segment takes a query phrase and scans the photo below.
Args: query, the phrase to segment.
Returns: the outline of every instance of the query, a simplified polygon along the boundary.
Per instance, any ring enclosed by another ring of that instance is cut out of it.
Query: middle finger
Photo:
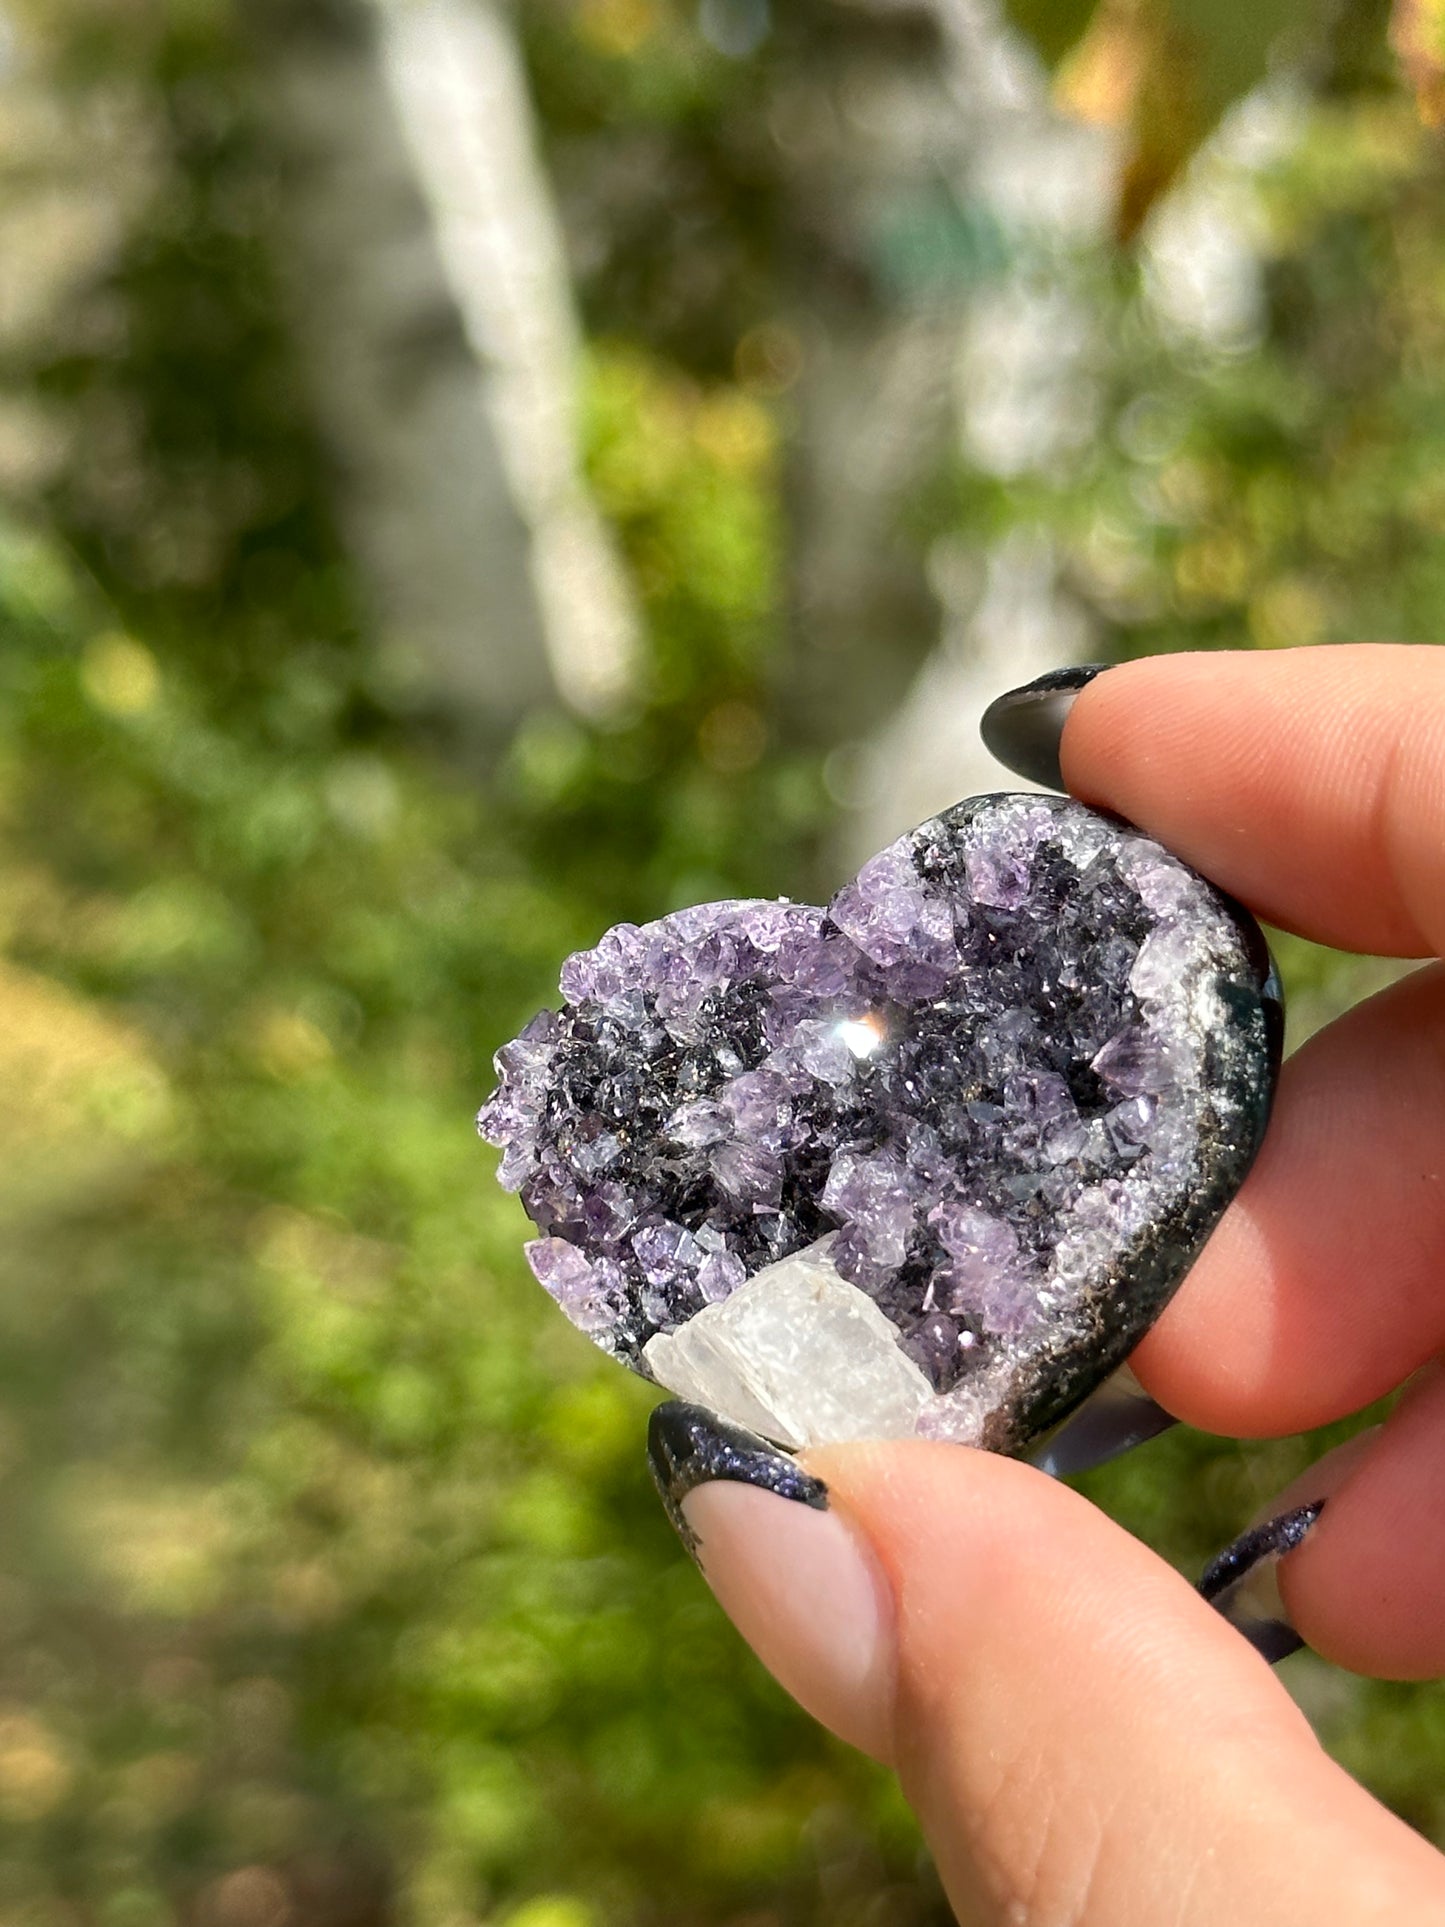
[[[1279,1436],[1333,1422],[1390,1391],[1445,1344],[1445,965],[1419,970],[1351,1011],[1311,1040],[1283,1066],[1274,1115],[1258,1161],[1177,1295],[1130,1361],[1147,1389],[1169,1412],[1206,1430],[1244,1436]]]

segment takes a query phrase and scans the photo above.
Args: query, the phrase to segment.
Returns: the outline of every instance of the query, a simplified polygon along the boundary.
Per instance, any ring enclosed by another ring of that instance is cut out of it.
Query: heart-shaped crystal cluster
[[[874,857],[824,910],[785,902],[733,902],[688,909],[643,927],[620,925],[562,969],[563,1010],[542,1012],[496,1059],[501,1082],[478,1125],[504,1152],[499,1175],[544,1235],[527,1248],[535,1275],[582,1331],[650,1378],[786,1446],[915,1433],[1018,1452],[1059,1419],[1127,1354],[1172,1292],[1245,1172],[1261,1138],[1277,1059],[1277,1003],[1259,930],[1220,894],[1142,834],[1064,798],[995,795],[964,802]]]

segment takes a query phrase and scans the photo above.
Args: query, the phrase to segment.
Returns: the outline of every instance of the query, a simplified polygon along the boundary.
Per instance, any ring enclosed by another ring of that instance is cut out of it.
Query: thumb
[[[659,1480],[724,1607],[778,1680],[836,1731],[893,1762],[924,1827],[952,1903],[966,1927],[1212,1927],[1232,1916],[1262,1927],[1445,1919],[1445,1873],[1436,1854],[1329,1761],[1281,1684],[1248,1645],[1172,1570],[1076,1494],[1025,1465],[950,1445],[911,1442],[827,1448],[805,1454],[806,1473],[769,1474],[759,1440],[751,1464],[732,1433],[728,1450],[675,1451]],[[653,1426],[654,1467],[668,1411],[693,1413],[692,1446],[705,1437],[696,1408],[663,1408]]]

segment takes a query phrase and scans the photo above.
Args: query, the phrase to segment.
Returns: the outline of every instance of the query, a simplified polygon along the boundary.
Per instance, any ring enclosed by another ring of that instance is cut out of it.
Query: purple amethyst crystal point
[[[534,1273],[572,1321],[604,1348],[672,1391],[786,1446],[913,1433],[1022,1453],[1120,1363],[1166,1303],[1246,1172],[1262,1137],[1278,1062],[1279,998],[1261,933],[1242,911],[1141,833],[1065,798],[999,795],[966,801],[872,858],[825,911],[780,901],[703,905],[643,927],[620,925],[563,966],[564,1009],[542,1013],[497,1056],[498,1085],[478,1121],[541,1236],[527,1248]]]

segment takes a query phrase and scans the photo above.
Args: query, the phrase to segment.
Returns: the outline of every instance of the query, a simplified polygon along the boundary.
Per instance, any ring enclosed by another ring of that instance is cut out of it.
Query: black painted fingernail
[[[984,712],[979,726],[984,745],[1004,766],[1025,779],[1059,791],[1065,789],[1058,757],[1063,727],[1078,692],[1111,665],[1098,663],[1074,666],[1050,672],[997,698]]]
[[[1128,1364],[1117,1369],[1032,1455],[1032,1463],[1055,1478],[1073,1476],[1102,1465],[1173,1427],[1178,1421],[1147,1394]]]
[[[716,1479],[748,1484],[819,1510],[828,1509],[827,1485],[802,1469],[792,1457],[747,1429],[735,1425],[703,1407],[680,1402],[666,1402],[653,1409],[648,1428],[648,1458],[666,1513],[691,1553],[696,1554],[698,1545],[682,1511],[683,1500],[699,1486]]]
[[[1271,1664],[1297,1651],[1304,1643],[1289,1623],[1277,1582],[1278,1560],[1301,1544],[1322,1513],[1324,1499],[1294,1508],[1246,1531],[1208,1565],[1197,1586],[1202,1597],[1217,1608]]]

